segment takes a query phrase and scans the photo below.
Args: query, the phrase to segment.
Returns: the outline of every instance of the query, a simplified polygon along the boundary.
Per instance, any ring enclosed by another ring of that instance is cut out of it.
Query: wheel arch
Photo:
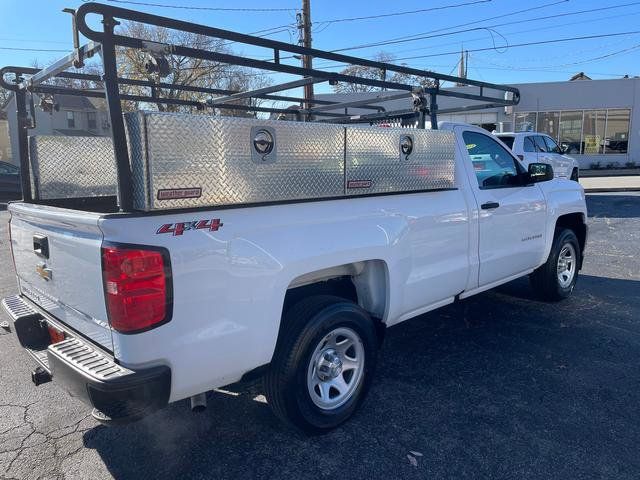
[[[587,232],[587,227],[584,214],[580,212],[576,212],[559,216],[556,222],[555,228],[556,232],[560,228],[567,228],[573,231],[578,239],[580,250],[580,261],[579,268],[582,269],[582,260],[584,256],[584,251],[586,246]]]
[[[303,274],[293,279],[287,288],[283,304],[281,319],[279,330],[283,328],[283,320],[288,310],[303,298],[314,295],[332,295],[352,301],[368,312],[371,317],[375,322],[380,333],[384,332],[389,302],[389,271],[385,260],[371,259],[331,267]]]

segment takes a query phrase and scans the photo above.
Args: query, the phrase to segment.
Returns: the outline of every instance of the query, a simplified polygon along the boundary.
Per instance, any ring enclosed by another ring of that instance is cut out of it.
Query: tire
[[[558,228],[555,232],[553,244],[547,261],[530,275],[530,282],[535,292],[544,301],[557,301],[562,300],[570,296],[575,286],[578,275],[578,267],[581,263],[581,254],[579,242],[574,232],[570,229]],[[562,264],[566,267],[563,274],[559,271],[560,265],[562,255]]]
[[[351,417],[365,398],[375,371],[379,343],[375,326],[368,313],[351,301],[332,296],[324,295],[306,298],[294,305],[285,315],[272,362],[264,378],[264,386],[267,400],[277,417],[290,425],[310,434],[320,434],[335,428]],[[353,343],[347,349],[347,339]],[[331,385],[340,385],[341,391]]]
[[[579,182],[579,172],[577,168],[574,168],[572,171],[570,179],[577,182],[578,180]]]

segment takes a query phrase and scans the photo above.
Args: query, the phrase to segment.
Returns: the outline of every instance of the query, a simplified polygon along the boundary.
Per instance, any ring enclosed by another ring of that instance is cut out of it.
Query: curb
[[[605,171],[591,171],[587,172],[583,170],[580,170],[580,178],[600,178],[615,177],[619,177],[640,176],[640,169],[636,172],[631,172],[627,171],[617,172],[615,170]],[[592,172],[598,172],[596,173],[590,173]]]
[[[585,193],[596,193],[617,192],[633,192],[640,191],[640,187],[614,187],[612,188],[594,188],[584,189]]]

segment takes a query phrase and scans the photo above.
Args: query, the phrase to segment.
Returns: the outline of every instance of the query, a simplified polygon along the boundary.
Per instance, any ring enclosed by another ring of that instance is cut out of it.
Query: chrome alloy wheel
[[[558,255],[557,272],[558,282],[562,288],[566,288],[570,286],[574,278],[576,271],[576,263],[577,257],[575,249],[571,243],[566,243],[561,249],[559,256]]]
[[[314,404],[321,409],[326,410],[335,409],[346,403],[353,395],[357,389],[363,377],[365,356],[363,343],[359,335],[352,329],[345,327],[340,327],[330,332],[319,342],[311,356],[307,376],[307,384],[308,392]]]

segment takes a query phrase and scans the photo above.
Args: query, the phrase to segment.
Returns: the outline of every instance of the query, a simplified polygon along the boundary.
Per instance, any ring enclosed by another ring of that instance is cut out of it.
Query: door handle
[[[481,209],[485,210],[498,208],[499,207],[499,203],[497,202],[487,202],[481,205]]]
[[[48,259],[49,257],[49,247],[48,238],[45,236],[37,234],[33,236],[33,244],[34,252],[39,256]]]

